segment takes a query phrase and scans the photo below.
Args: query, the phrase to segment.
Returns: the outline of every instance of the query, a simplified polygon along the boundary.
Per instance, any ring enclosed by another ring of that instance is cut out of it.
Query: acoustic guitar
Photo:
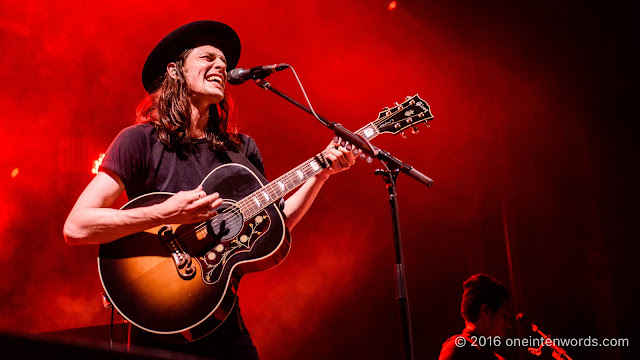
[[[244,274],[274,267],[286,257],[290,248],[290,237],[281,212],[276,202],[330,165],[323,151],[270,183],[264,184],[254,172],[244,165],[236,163],[224,164],[211,171],[202,181],[203,190],[209,194],[217,191],[224,200],[216,216],[206,222],[193,224],[168,224],[152,228],[100,246],[98,261],[99,275],[107,296],[118,312],[134,325],[160,337],[166,342],[188,342],[202,337],[213,331],[224,321],[234,305],[239,282]],[[379,113],[378,118],[355,133],[369,140],[383,133],[397,134],[410,127],[417,131],[417,124],[433,119],[429,105],[417,95]],[[160,192],[154,192],[135,198],[121,208],[128,209],[154,205],[162,202],[175,194]]]

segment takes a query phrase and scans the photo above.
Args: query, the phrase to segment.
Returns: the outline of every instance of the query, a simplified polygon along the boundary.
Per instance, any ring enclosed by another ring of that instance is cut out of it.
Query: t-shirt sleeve
[[[134,125],[123,129],[112,142],[107,151],[100,167],[101,170],[106,169],[110,170],[119,176],[127,189],[133,183],[143,174],[147,175],[146,168],[146,161],[149,144],[144,130],[138,125]]]
[[[262,175],[266,178],[263,160],[260,152],[257,145],[253,139],[248,136],[243,136],[243,153],[244,155]]]

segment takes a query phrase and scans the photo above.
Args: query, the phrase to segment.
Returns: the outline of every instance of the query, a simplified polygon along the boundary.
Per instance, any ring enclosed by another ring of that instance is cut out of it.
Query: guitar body
[[[241,164],[225,164],[213,170],[202,182],[204,191],[209,194],[217,191],[224,200],[217,216],[205,224],[172,225],[150,229],[100,246],[98,261],[99,273],[105,291],[114,306],[122,316],[138,327],[156,335],[166,342],[185,342],[201,338],[214,330],[225,320],[235,303],[237,286],[244,274],[274,267],[286,257],[290,248],[290,240],[283,216],[277,205],[270,204],[248,219],[244,219],[242,214],[234,204],[264,186],[256,175]],[[128,209],[153,205],[164,201],[173,195],[169,193],[152,193],[133,199],[121,209]],[[176,253],[190,256],[189,274],[179,267]]]

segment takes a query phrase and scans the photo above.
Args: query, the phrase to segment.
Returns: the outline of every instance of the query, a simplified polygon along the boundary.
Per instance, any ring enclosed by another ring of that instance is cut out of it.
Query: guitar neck
[[[327,151],[324,150],[278,178],[241,200],[237,204],[245,219],[252,217],[268,206],[298,187],[330,165],[326,157]],[[355,132],[355,133],[369,140],[374,138],[380,134],[372,122]]]

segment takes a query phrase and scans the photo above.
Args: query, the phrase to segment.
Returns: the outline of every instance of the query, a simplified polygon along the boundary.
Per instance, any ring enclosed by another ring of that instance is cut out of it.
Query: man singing
[[[70,213],[64,226],[64,236],[68,244],[104,244],[164,224],[189,224],[203,222],[214,217],[222,200],[217,192],[207,194],[199,184],[214,169],[233,160],[226,154],[235,153],[234,159],[245,159],[264,177],[263,162],[257,146],[251,137],[237,133],[235,125],[229,121],[230,103],[225,97],[227,82],[227,72],[238,64],[240,53],[240,40],[235,31],[223,23],[212,21],[197,21],[183,26],[171,32],[158,43],[148,56],[142,72],[143,87],[151,95],[138,107],[137,124],[123,129],[109,147],[99,172],[81,194]],[[226,320],[216,331],[200,340],[178,345],[160,343],[143,330],[133,327],[131,333],[132,343],[219,358],[232,359],[258,359],[257,352],[244,325],[236,303]],[[306,213],[322,186],[329,176],[349,168],[355,162],[350,146],[344,147],[332,142],[328,147],[326,157],[332,165],[307,181],[284,202],[283,212],[287,229],[292,229]],[[176,193],[161,203],[149,206],[120,210],[109,208],[124,190],[131,199],[152,192]]]

